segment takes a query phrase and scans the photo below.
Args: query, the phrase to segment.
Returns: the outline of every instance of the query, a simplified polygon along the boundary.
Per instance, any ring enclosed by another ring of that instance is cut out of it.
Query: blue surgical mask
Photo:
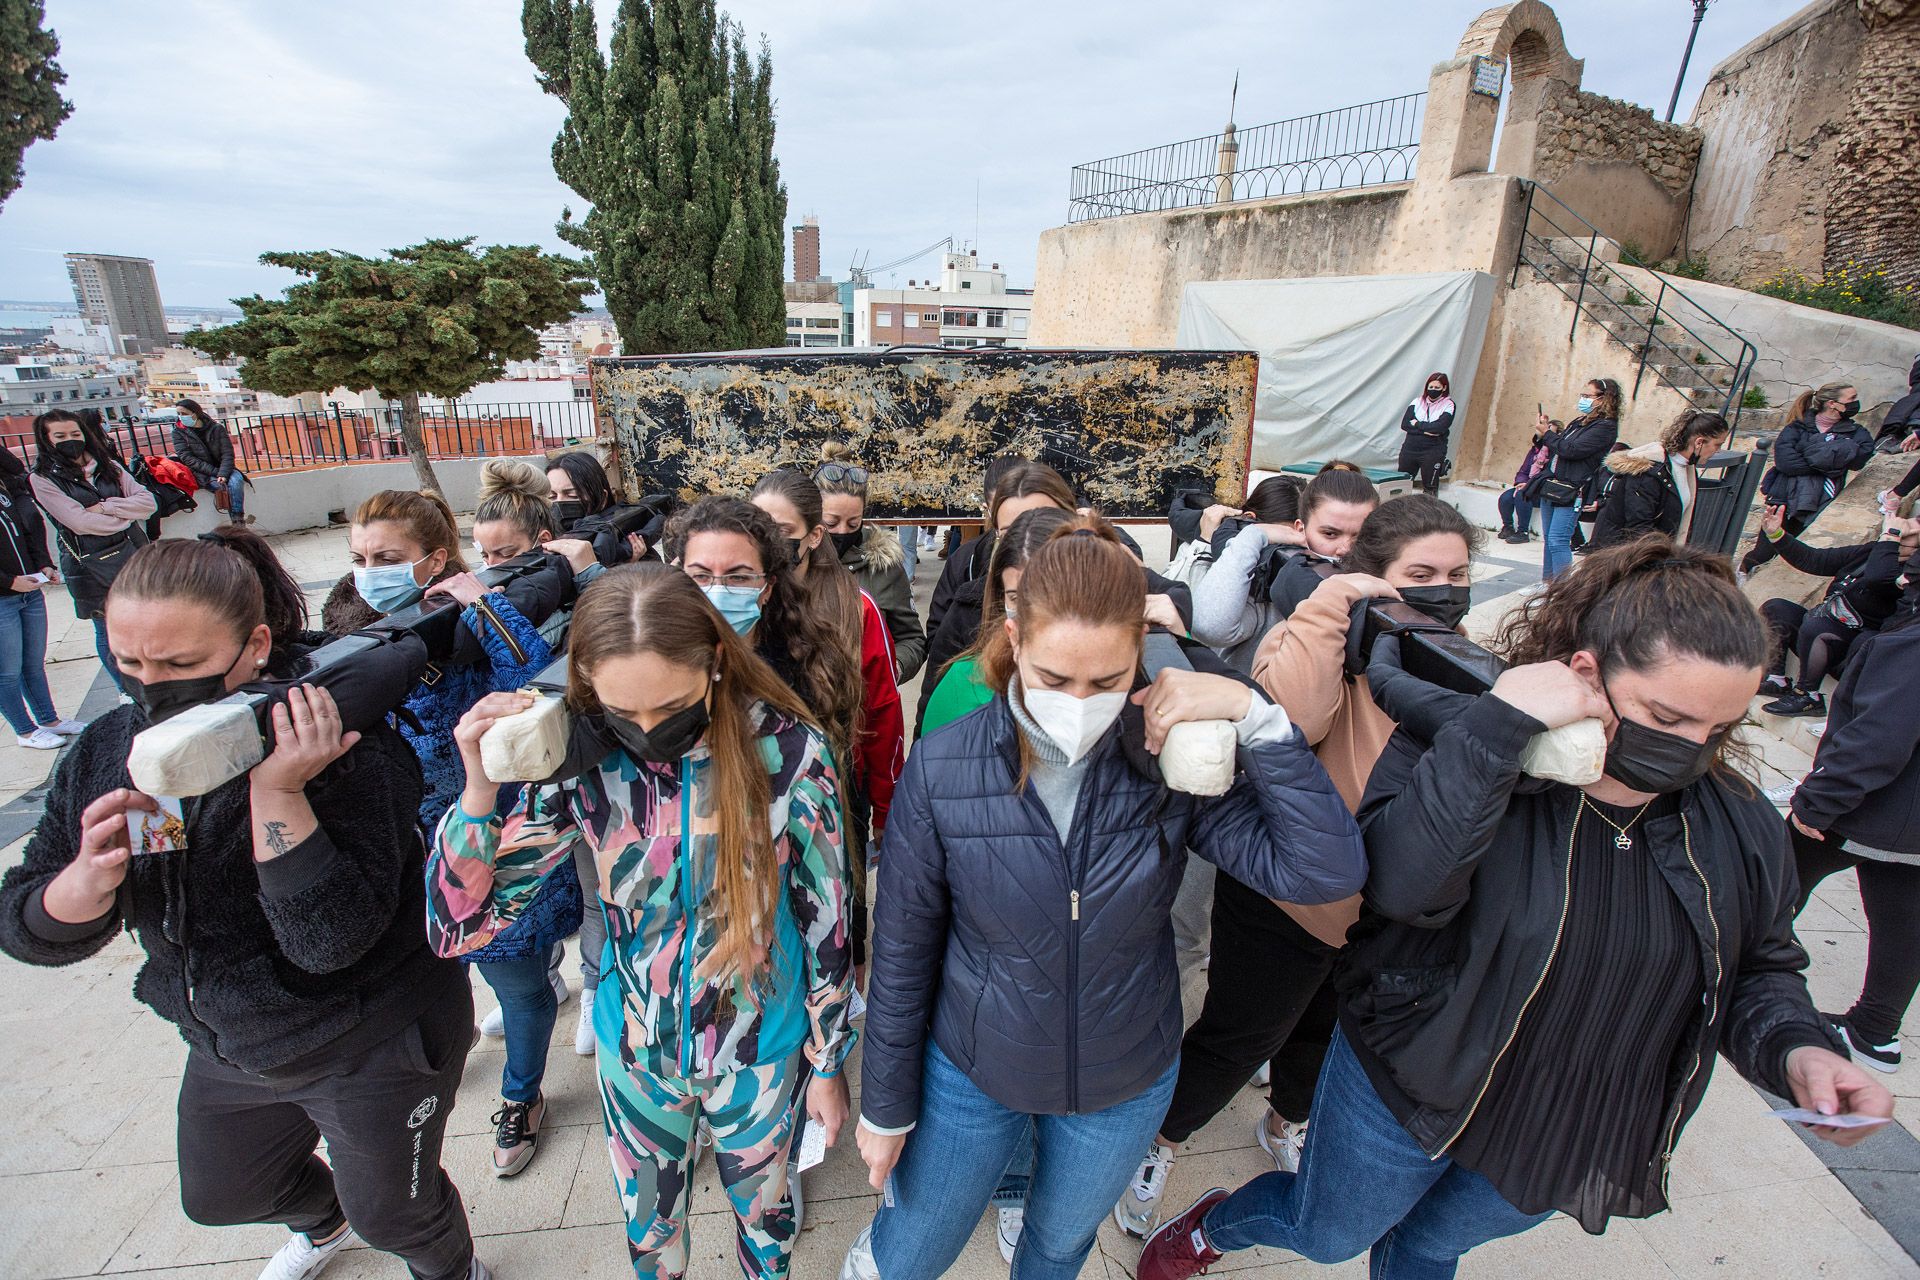
[[[355,590],[371,608],[384,615],[406,607],[418,601],[425,593],[414,577],[414,569],[428,557],[423,557],[421,561],[405,564],[353,568]]]
[[[1594,402],[1591,397],[1583,396],[1578,399],[1576,403],[1576,408],[1579,413],[1583,415],[1588,413],[1592,410]]]
[[[760,588],[724,585],[716,583],[701,588],[709,601],[738,634],[744,634],[754,627],[761,615]]]

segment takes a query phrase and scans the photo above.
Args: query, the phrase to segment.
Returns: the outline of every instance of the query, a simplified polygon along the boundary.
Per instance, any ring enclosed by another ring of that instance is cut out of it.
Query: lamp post
[[[1679,96],[1695,41],[1702,19],[1711,0],[1692,0],[1693,10],[1693,20],[1665,118],[1669,123],[1673,120]]]

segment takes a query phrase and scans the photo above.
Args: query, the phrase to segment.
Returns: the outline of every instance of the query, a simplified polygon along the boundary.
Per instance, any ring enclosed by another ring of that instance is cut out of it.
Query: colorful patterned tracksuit
[[[714,877],[717,837],[709,787],[711,759],[703,743],[675,766],[643,764],[616,750],[578,780],[529,789],[506,820],[468,818],[456,804],[441,822],[428,866],[428,931],[436,950],[452,956],[484,945],[526,908],[545,877],[583,841],[596,858],[618,1000],[596,1000],[599,1081],[617,1190],[627,1217],[629,1244],[637,1277],[681,1277],[687,1269],[691,1158],[696,1122],[704,1114],[714,1139],[718,1169],[735,1214],[741,1270],[752,1280],[787,1276],[794,1229],[785,1162],[801,1086],[810,1071],[837,1075],[853,1042],[850,1027],[849,879],[834,770],[820,734],[758,704],[751,711],[772,784],[770,813],[780,893],[768,968],[757,984],[719,983],[705,970],[720,930],[705,902]]]

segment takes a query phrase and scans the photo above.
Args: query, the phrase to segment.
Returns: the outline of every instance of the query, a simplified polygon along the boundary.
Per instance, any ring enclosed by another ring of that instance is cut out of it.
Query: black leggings
[[[1263,1062],[1271,1066],[1270,1106],[1284,1119],[1298,1123],[1308,1119],[1314,1088],[1335,1024],[1334,996],[1328,979],[1337,953],[1296,924],[1280,907],[1222,871],[1216,877],[1208,987],[1201,1014],[1183,1038],[1178,1078],[1161,1130],[1162,1137],[1177,1146],[1223,1110]]]
[[[1843,662],[1861,632],[1825,615],[1818,615],[1805,607],[1783,599],[1773,598],[1763,603],[1761,612],[1774,638],[1776,653],[1770,673],[1784,676],[1787,655],[1793,654],[1799,666],[1796,688],[1808,692],[1817,691],[1826,677]]]
[[[1861,900],[1868,923],[1868,952],[1862,993],[1845,1018],[1858,1037],[1875,1046],[1896,1041],[1903,1018],[1920,986],[1920,865],[1877,860],[1847,850],[1841,837],[1829,832],[1824,842],[1810,839],[1789,825],[1799,880],[1799,908],[1802,912],[1814,888],[1827,876],[1851,868],[1856,870]]]
[[[1436,494],[1438,490],[1440,473],[1446,461],[1444,446],[1440,451],[1418,450],[1403,446],[1398,457],[1398,469],[1414,476],[1419,489],[1428,494]]]

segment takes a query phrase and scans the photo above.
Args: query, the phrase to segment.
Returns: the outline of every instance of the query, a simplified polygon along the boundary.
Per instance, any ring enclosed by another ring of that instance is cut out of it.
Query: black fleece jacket
[[[55,775],[42,821],[20,863],[0,878],[0,949],[24,963],[49,966],[71,964],[98,952],[122,927],[132,930],[148,956],[134,982],[134,996],[176,1025],[190,1046],[248,1072],[292,1074],[384,1039],[465,980],[457,963],[434,956],[425,939],[423,849],[415,821],[422,783],[415,756],[393,730],[377,726],[306,789],[319,824],[314,834],[278,858],[257,864],[253,856],[248,779],[243,776],[186,805],[187,850],[136,856],[109,915],[88,926],[55,922],[44,910],[43,891],[78,851],[80,814],[96,797],[132,784],[125,763],[132,738],[146,723],[137,708],[121,707],[96,721],[81,735]]]

